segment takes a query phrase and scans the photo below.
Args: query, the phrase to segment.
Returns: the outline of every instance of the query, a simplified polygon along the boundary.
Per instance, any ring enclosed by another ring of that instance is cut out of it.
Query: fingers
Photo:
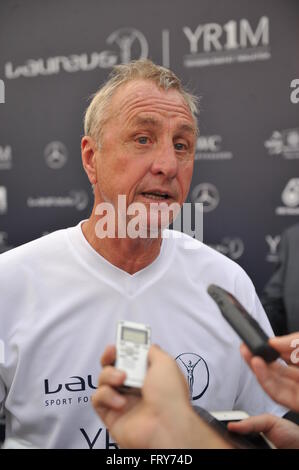
[[[148,352],[148,358],[149,366],[157,361],[172,361],[172,358],[156,344],[152,344]]]
[[[156,345],[152,345],[149,350],[148,356],[149,366],[143,388],[143,393],[152,401],[157,400],[162,407],[162,402],[172,400],[177,401],[181,401],[182,404],[189,403],[189,389],[185,377],[173,358],[169,354],[165,352]]]
[[[168,374],[168,377],[179,376],[179,380],[183,379],[185,382],[184,376],[182,372],[172,357],[158,346],[156,345],[152,345],[149,350],[148,356],[149,366],[152,367],[156,365],[160,367],[155,370],[162,374],[164,379]]]
[[[102,371],[99,378],[99,386],[104,385],[108,385],[112,387],[117,387],[123,384],[125,380],[126,376],[125,372],[117,369],[111,366],[105,366]]]
[[[102,412],[102,408],[110,409],[119,410],[125,406],[126,402],[126,397],[120,394],[113,388],[107,385],[100,386],[92,397],[92,401],[93,405],[98,412]]]
[[[253,356],[245,345],[243,344],[240,349],[241,353],[245,360],[256,376],[259,383],[270,397],[277,402],[296,411],[299,410],[299,396],[298,392],[299,376],[299,369],[293,366],[284,366],[281,362],[277,361],[267,364],[261,357]]]
[[[100,417],[107,428],[112,429],[115,422],[120,414],[121,414],[127,403],[127,398],[117,393],[113,388],[106,385],[103,385],[99,387],[91,398],[93,407],[96,412]]]
[[[115,388],[123,384],[127,375],[122,371],[118,370],[111,366],[108,365],[103,368],[99,378],[99,386],[98,388],[92,397],[92,403],[95,409],[105,423],[108,424],[112,422],[109,418],[109,415],[112,419],[111,411],[119,411],[127,404],[127,398],[119,393]],[[110,362],[111,358],[113,358],[114,352],[113,348],[109,347],[106,350],[102,358],[102,362],[104,365],[106,361]]]
[[[299,382],[299,371],[297,367],[291,366],[287,366],[283,365],[280,361],[275,361],[269,364],[264,361],[261,357],[257,356],[253,356],[245,344],[242,344],[240,347],[241,354],[247,363],[251,368],[255,374],[258,374],[261,381],[265,381],[269,374],[271,373],[273,377],[287,378],[294,381]]]
[[[296,368],[289,366],[284,366],[278,362],[268,365],[260,358],[254,357],[251,361],[251,367],[261,385],[271,398],[277,402],[296,411],[299,411],[299,396],[298,392],[299,372]]]
[[[253,356],[252,354],[246,345],[243,343],[242,345],[241,343],[240,350],[241,354],[247,363],[248,364],[250,364],[250,361]]]
[[[292,364],[299,364],[299,357],[298,353],[299,349],[295,350],[299,345],[299,332],[279,337],[274,337],[269,340],[269,344],[278,351],[285,361]]]
[[[291,345],[291,343],[295,340],[299,340],[299,332],[298,332],[287,335],[281,336],[275,336],[277,337],[270,338],[269,343],[270,341],[273,345],[275,344],[283,351],[290,349]]]
[[[299,369],[293,366],[288,366],[278,361],[268,364],[261,358],[256,356],[251,359],[250,364],[253,371],[260,379],[264,381],[268,378],[276,379],[280,378],[281,379],[288,379],[295,382],[299,383]]]
[[[126,376],[125,372],[117,369],[110,365],[115,362],[116,352],[115,346],[107,346],[101,358],[101,363],[103,367],[99,379],[98,385],[99,387],[92,397],[92,402],[97,411],[101,410],[103,408],[107,408],[118,409],[122,407],[126,404],[126,398],[115,389],[124,383]]]
[[[116,357],[116,348],[114,345],[111,345],[107,346],[101,358],[101,364],[103,367],[105,366],[114,364]]]
[[[262,432],[266,433],[270,431],[279,418],[278,417],[267,414],[251,417],[238,422],[232,422],[228,423],[228,427],[229,431],[236,432],[241,433],[239,434],[256,433]]]

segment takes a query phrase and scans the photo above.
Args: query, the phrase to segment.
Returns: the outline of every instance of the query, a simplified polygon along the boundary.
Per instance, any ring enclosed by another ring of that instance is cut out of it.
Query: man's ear
[[[88,136],[84,136],[81,141],[81,150],[82,162],[83,166],[91,184],[96,184],[97,180],[96,169],[96,156],[97,146],[95,142],[92,138]]]

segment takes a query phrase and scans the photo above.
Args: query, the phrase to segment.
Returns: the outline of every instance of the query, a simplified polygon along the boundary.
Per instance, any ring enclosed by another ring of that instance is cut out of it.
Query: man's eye
[[[176,150],[181,151],[187,150],[187,146],[185,144],[181,143],[175,143],[175,145],[174,145]]]
[[[142,137],[138,137],[137,140],[138,143],[143,144],[143,145],[148,143],[149,142],[149,138],[145,136],[140,136]]]

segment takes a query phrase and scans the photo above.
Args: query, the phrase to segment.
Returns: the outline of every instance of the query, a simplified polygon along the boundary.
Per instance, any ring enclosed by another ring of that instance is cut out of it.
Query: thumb
[[[266,433],[269,432],[277,420],[277,417],[269,414],[264,414],[257,416],[251,417],[238,422],[230,422],[227,427],[229,431],[236,432],[241,434],[256,433],[262,432]]]

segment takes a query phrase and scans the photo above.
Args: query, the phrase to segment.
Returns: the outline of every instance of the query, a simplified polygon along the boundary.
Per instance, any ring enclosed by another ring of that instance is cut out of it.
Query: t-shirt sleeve
[[[234,406],[234,410],[241,410],[245,411],[250,415],[256,415],[264,413],[268,413],[280,416],[285,415],[289,410],[275,402],[269,397],[258,382],[254,374],[246,363],[242,358],[240,378],[238,393]],[[247,279],[242,281],[247,284],[246,293],[247,301],[245,306],[252,305],[249,308],[249,312],[258,322],[262,328],[269,337],[274,336],[273,331],[252,283],[246,274]],[[244,290],[244,283],[242,287]]]

